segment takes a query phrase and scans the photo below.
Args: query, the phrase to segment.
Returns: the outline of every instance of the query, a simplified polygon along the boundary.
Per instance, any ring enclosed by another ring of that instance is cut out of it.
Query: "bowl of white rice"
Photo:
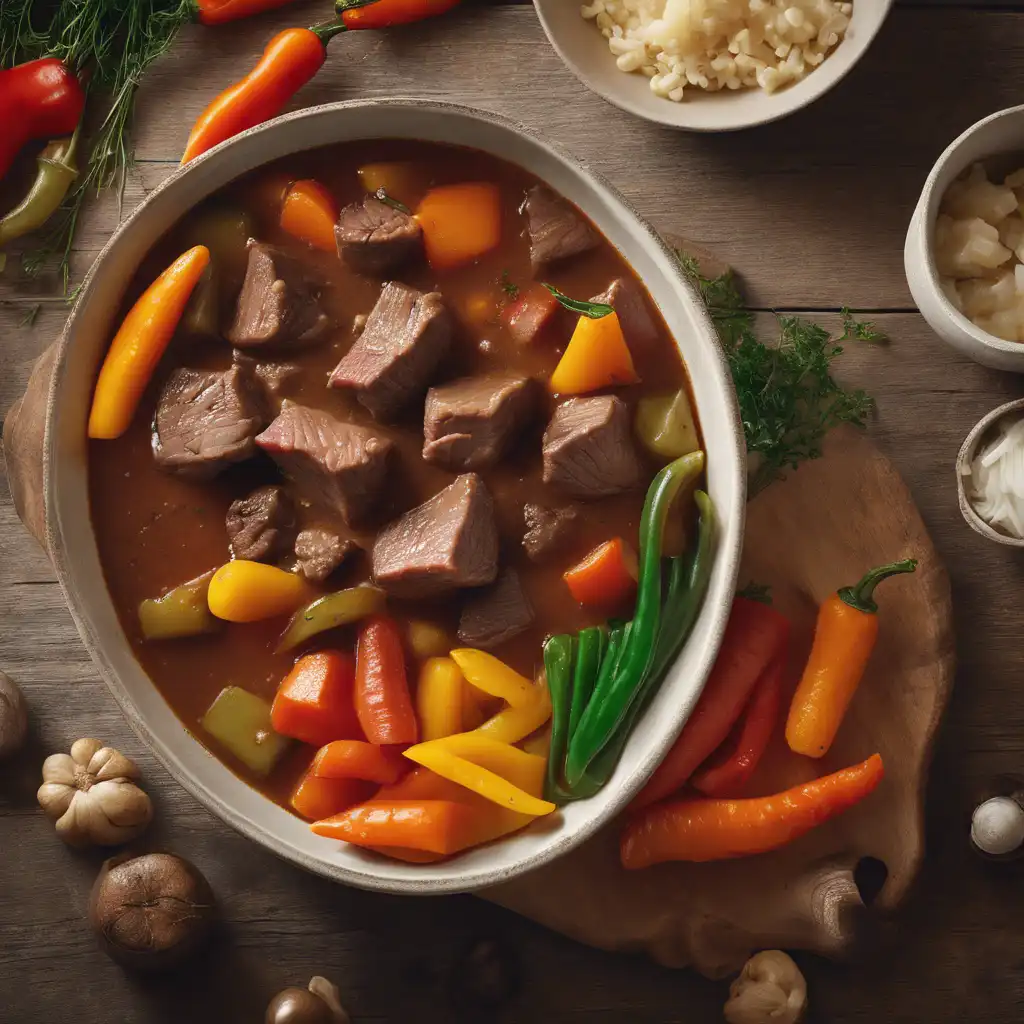
[[[542,24],[556,52],[585,85],[613,104],[647,120],[682,129],[709,132],[736,130],[777,120],[807,105],[842,79],[870,45],[888,13],[893,0],[583,0],[533,0]]]

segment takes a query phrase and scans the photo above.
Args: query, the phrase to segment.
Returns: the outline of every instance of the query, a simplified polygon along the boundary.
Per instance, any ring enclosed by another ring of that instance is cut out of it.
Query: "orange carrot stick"
[[[393,620],[382,615],[364,621],[359,633],[356,656],[356,707],[358,718],[367,739],[372,743],[383,745],[414,744],[418,739],[418,726],[408,686],[404,651],[399,631]]]
[[[144,392],[179,323],[192,292],[209,263],[210,253],[206,246],[198,245],[182,254],[148,287],[126,316],[115,336],[106,355],[96,384],[88,425],[88,437],[110,440],[119,437],[128,428]]]
[[[607,607],[615,606],[635,591],[638,569],[636,552],[619,536],[598,546],[580,562],[565,572],[563,577],[573,596],[580,604]]]
[[[350,654],[335,650],[326,650],[307,655],[299,659],[280,685],[271,709],[271,721],[276,732],[318,747],[339,739],[356,739],[362,735],[356,714],[354,701],[355,663]]]
[[[746,799],[692,799],[663,804],[647,809],[628,824],[621,837],[620,856],[624,869],[635,870],[668,861],[702,862],[762,853],[783,846],[825,821],[843,812],[870,794],[884,777],[882,758],[876,754],[862,763],[769,797]]]
[[[339,813],[370,798],[375,788],[374,784],[355,778],[328,779],[319,777],[308,771],[302,778],[293,792],[290,801],[292,807],[297,813],[311,821],[319,820]]]
[[[336,740],[322,747],[317,753],[312,763],[311,772],[318,777],[334,779],[353,778],[384,784],[395,783],[406,771],[409,763],[399,751],[356,740]]]
[[[475,843],[477,814],[468,804],[439,800],[401,801],[379,801],[373,800],[313,824],[311,828],[316,834],[366,847],[397,847],[448,855]]]
[[[283,201],[280,218],[280,226],[284,231],[318,249],[333,252],[336,248],[334,228],[339,216],[338,206],[330,192],[316,180],[304,179],[295,182],[291,185]]]

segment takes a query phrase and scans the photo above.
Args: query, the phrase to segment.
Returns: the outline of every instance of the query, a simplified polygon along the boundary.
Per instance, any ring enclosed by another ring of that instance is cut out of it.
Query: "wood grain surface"
[[[911,308],[902,269],[902,239],[917,192],[940,149],[977,118],[1016,101],[1024,48],[1024,12],[947,3],[898,6],[865,60],[832,94],[785,122],[741,134],[707,137],[677,134],[634,120],[587,93],[549,50],[530,7],[477,4],[444,21],[387,36],[346,38],[296,105],[369,95],[416,93],[456,99],[505,113],[540,127],[604,171],[653,220],[706,246],[739,268],[758,307],[831,311],[847,305],[874,310],[891,343],[850,349],[842,359],[842,378],[870,389],[879,402],[870,430],[904,475],[953,581],[960,671],[931,777],[926,863],[910,901],[855,966],[801,958],[810,986],[813,1021],[832,1024],[1017,1023],[1024,998],[1024,896],[1016,872],[974,860],[967,845],[971,806],[998,773],[1024,771],[1018,590],[1024,580],[1024,559],[970,532],[957,511],[952,462],[964,434],[988,408],[1023,393],[1017,378],[981,368],[943,346]],[[0,666],[22,684],[32,707],[32,746],[0,775],[0,1023],[258,1022],[270,993],[320,972],[338,982],[355,1021],[457,1021],[464,950],[480,935],[501,940],[519,963],[519,991],[507,1006],[476,1020],[660,1024],[720,1021],[724,987],[634,958],[596,953],[470,897],[421,900],[382,897],[330,885],[284,864],[228,830],[174,784],[130,732],[85,655],[45,557],[23,531],[0,484]],[[202,867],[221,899],[226,934],[204,961],[184,977],[142,982],[124,975],[98,951],[84,923],[84,907],[99,858],[65,851],[34,803],[41,757],[86,734],[98,735],[138,759],[157,804],[157,823],[146,843],[184,854]],[[212,93],[241,74],[273,30],[324,16],[323,0],[219,31],[190,28],[142,85],[138,118],[139,161],[130,179],[126,209],[172,170],[192,119]],[[22,392],[33,360],[59,331],[67,310],[43,282],[13,282],[0,283],[0,411]],[[75,265],[84,269],[117,220],[110,197],[88,211]]]

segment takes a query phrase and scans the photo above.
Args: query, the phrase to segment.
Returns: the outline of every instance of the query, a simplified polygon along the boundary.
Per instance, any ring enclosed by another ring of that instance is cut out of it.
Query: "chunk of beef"
[[[546,429],[543,440],[543,480],[568,494],[582,498],[598,498],[625,492],[638,485],[640,477],[640,463],[631,438],[628,407],[615,395],[568,399],[557,407]]]
[[[460,618],[458,637],[461,642],[469,646],[486,650],[497,646],[525,630],[534,620],[534,611],[522,587],[518,573],[514,569],[508,568],[501,571],[496,581],[489,586],[470,592],[467,596]]]
[[[336,569],[357,546],[353,540],[342,536],[334,529],[324,526],[314,526],[301,530],[295,540],[294,550],[301,571],[306,578],[315,582],[321,582]]]
[[[428,597],[460,587],[480,586],[493,582],[498,571],[498,535],[491,495],[480,477],[472,473],[459,476],[454,482],[427,501],[386,526],[377,537],[372,554],[374,581],[395,596],[410,598]]]
[[[532,343],[541,330],[550,322],[559,308],[559,302],[549,290],[542,285],[534,283],[504,308],[501,317],[517,345],[526,345]]]
[[[537,406],[538,392],[534,379],[509,372],[483,376],[466,378],[429,389],[425,406],[423,459],[456,470],[480,469],[495,464],[527,425]]]
[[[276,485],[267,485],[258,488],[247,496],[231,503],[226,516],[226,527],[233,558],[254,561],[273,561],[287,550],[294,531],[294,508],[291,500],[283,487]]]
[[[256,443],[269,454],[295,483],[303,496],[329,512],[340,514],[346,523],[354,524],[366,518],[379,496],[384,484],[392,442],[369,429],[343,422],[324,411],[285,401],[280,412],[267,429],[256,438]]]
[[[362,273],[383,275],[393,273],[423,252],[422,231],[418,222],[408,213],[383,202],[369,194],[364,200],[344,207],[334,230],[339,256],[352,268]]]
[[[237,306],[235,319],[227,334],[228,341],[242,349],[266,345],[283,346],[299,346],[315,341],[324,335],[330,322],[319,306],[313,285],[300,263],[269,245],[250,239],[248,245],[248,264]]]
[[[301,367],[293,363],[261,362],[237,349],[233,353],[233,362],[249,372],[259,386],[266,400],[267,409],[278,409],[290,385],[301,373]]]
[[[571,536],[577,524],[579,511],[574,505],[552,508],[532,503],[526,503],[524,507],[524,520],[526,528],[523,539],[523,547],[528,557],[536,562],[545,560],[550,553],[562,546]]]
[[[439,365],[448,353],[452,339],[452,320],[438,292],[424,294],[401,283],[388,282],[383,287],[379,298],[368,317],[364,329],[330,377],[329,386],[353,389],[359,401],[377,418],[386,419],[395,415],[427,389]]]
[[[639,286],[633,281],[627,278],[618,278],[613,280],[607,289],[599,295],[595,295],[590,301],[612,305],[617,315],[627,344],[635,351],[649,349],[657,343],[658,331]]]
[[[231,464],[249,458],[256,452],[255,437],[266,424],[268,419],[260,393],[248,369],[235,365],[224,371],[210,371],[180,368],[173,371],[165,384],[158,401],[152,428],[152,448],[155,460],[160,467],[194,479],[210,479]]]
[[[599,244],[599,237],[586,219],[568,202],[556,196],[542,186],[534,186],[527,194],[523,207],[527,215],[531,247],[531,260],[534,267],[561,260],[594,248]]]

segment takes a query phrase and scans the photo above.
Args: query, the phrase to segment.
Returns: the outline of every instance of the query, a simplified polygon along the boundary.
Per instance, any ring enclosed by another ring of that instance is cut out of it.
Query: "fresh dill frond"
[[[509,270],[504,268],[501,276],[500,285],[504,293],[510,298],[514,299],[519,296],[520,288],[511,280]]]
[[[53,14],[52,9],[38,0],[4,0],[0,5],[0,67],[9,68],[45,55],[49,44],[49,20]]]
[[[847,309],[842,312],[844,331],[840,338],[804,317],[778,314],[779,338],[774,345],[765,345],[756,337],[754,315],[745,306],[734,275],[730,272],[710,280],[702,275],[694,259],[680,254],[681,262],[698,287],[725,348],[737,394],[740,413],[752,468],[748,489],[751,496],[804,461],[820,457],[822,441],[830,429],[844,422],[863,427],[875,403],[868,394],[861,389],[845,390],[831,375],[832,362],[843,352],[842,343],[848,340],[876,342],[884,339],[869,321],[858,321]]]

